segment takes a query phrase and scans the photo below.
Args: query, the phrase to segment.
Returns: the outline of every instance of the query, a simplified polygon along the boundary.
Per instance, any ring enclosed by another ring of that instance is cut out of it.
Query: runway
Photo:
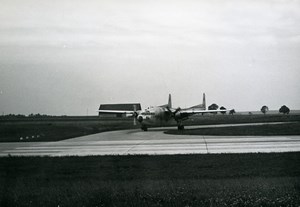
[[[173,127],[166,128],[153,128],[146,132],[136,129],[106,132],[55,142],[35,142],[13,143],[0,143],[0,156],[77,156],[100,155],[118,155],[147,154],[152,155],[175,154],[193,154],[222,153],[247,153],[270,152],[281,152],[300,151],[300,136],[211,136],[169,135],[162,132]],[[201,127],[199,126],[194,126],[189,128]]]

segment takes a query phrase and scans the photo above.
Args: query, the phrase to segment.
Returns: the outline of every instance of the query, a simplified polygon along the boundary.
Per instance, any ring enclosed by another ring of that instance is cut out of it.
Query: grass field
[[[278,154],[240,154],[196,155],[152,156],[114,156],[92,157],[4,157],[0,158],[0,206],[279,206],[300,206],[300,153],[280,153]]]
[[[229,124],[248,123],[254,123],[275,122],[291,122],[300,121],[300,115],[298,114],[283,115],[281,114],[270,114],[262,115],[264,114],[248,115],[223,115],[220,114],[216,115],[211,115],[205,116],[207,115],[201,116],[193,116],[189,119],[184,122],[185,125],[199,125],[220,124]]]
[[[133,126],[133,122],[132,118],[110,118],[88,117],[49,117],[43,118],[28,117],[24,118],[6,119],[0,118],[0,142],[17,142],[56,141],[75,137],[107,131],[123,129],[139,128],[139,126]],[[193,116],[188,120],[183,123],[186,125],[198,125],[221,124],[249,123],[266,122],[281,122],[300,121],[300,115],[295,114],[291,115],[269,114],[265,115],[261,114],[262,115],[215,115]],[[175,122],[169,124],[175,126]],[[299,134],[297,130],[293,130]]]
[[[133,126],[133,122],[132,118],[98,118],[100,117],[86,118],[78,117],[74,118],[62,117],[57,118],[40,118],[36,119],[32,118],[28,119],[4,120],[0,121],[0,142],[17,142],[56,141],[75,137],[107,131],[125,129],[136,128],[139,126]]]
[[[282,135],[300,135],[300,121],[295,123],[273,124],[260,125],[254,126],[241,126],[225,127],[207,128],[189,129],[180,131],[176,130],[169,130],[164,133],[171,134],[178,134],[183,135],[181,134],[190,135],[212,135],[233,136],[237,135],[246,136],[261,136]]]

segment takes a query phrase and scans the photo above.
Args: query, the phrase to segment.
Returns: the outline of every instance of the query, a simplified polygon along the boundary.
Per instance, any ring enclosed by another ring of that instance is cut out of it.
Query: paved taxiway
[[[210,136],[172,135],[164,134],[163,131],[170,128],[153,128],[146,132],[136,129],[107,132],[91,135],[55,142],[37,142],[15,143],[0,143],[0,156],[6,156],[10,155],[15,156],[71,156],[76,155],[80,156],[93,155],[116,155],[139,154],[184,154],[197,153],[201,154],[212,153],[239,153],[262,152],[277,152],[300,151],[300,136]],[[209,126],[194,126],[185,128],[205,127]],[[232,126],[230,125],[221,125],[224,126]]]

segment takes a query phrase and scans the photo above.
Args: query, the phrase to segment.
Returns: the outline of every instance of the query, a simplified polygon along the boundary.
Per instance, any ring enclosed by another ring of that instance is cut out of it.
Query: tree
[[[221,105],[220,110],[226,110],[226,109],[223,105],[222,107]],[[222,111],[219,113],[223,114],[226,114],[226,111]]]
[[[232,115],[235,113],[236,113],[234,109],[233,109],[229,111],[229,114]]]
[[[289,114],[290,110],[287,106],[284,105],[280,107],[282,108],[279,109],[279,113],[288,114]]]
[[[269,110],[267,106],[265,104],[263,107],[262,105],[261,112],[264,114],[266,114]]]
[[[216,110],[220,107],[216,104],[215,103],[211,104],[208,108],[208,110]]]
[[[216,104],[215,103],[211,104],[208,108],[208,110],[216,110],[220,107]],[[212,112],[212,114],[217,114],[217,112]]]

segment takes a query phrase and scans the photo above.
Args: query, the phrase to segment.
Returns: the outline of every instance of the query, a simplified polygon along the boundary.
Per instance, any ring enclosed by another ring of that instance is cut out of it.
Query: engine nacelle
[[[174,119],[177,120],[175,121],[180,120],[182,121],[188,119],[189,115],[188,113],[184,113],[183,111],[183,113],[178,111],[178,113],[177,111],[174,115]]]
[[[180,112],[176,112],[174,115],[175,120],[181,119],[182,117],[181,113]]]
[[[139,123],[143,122],[143,117],[142,116],[138,116],[137,118],[138,122],[141,122]]]

